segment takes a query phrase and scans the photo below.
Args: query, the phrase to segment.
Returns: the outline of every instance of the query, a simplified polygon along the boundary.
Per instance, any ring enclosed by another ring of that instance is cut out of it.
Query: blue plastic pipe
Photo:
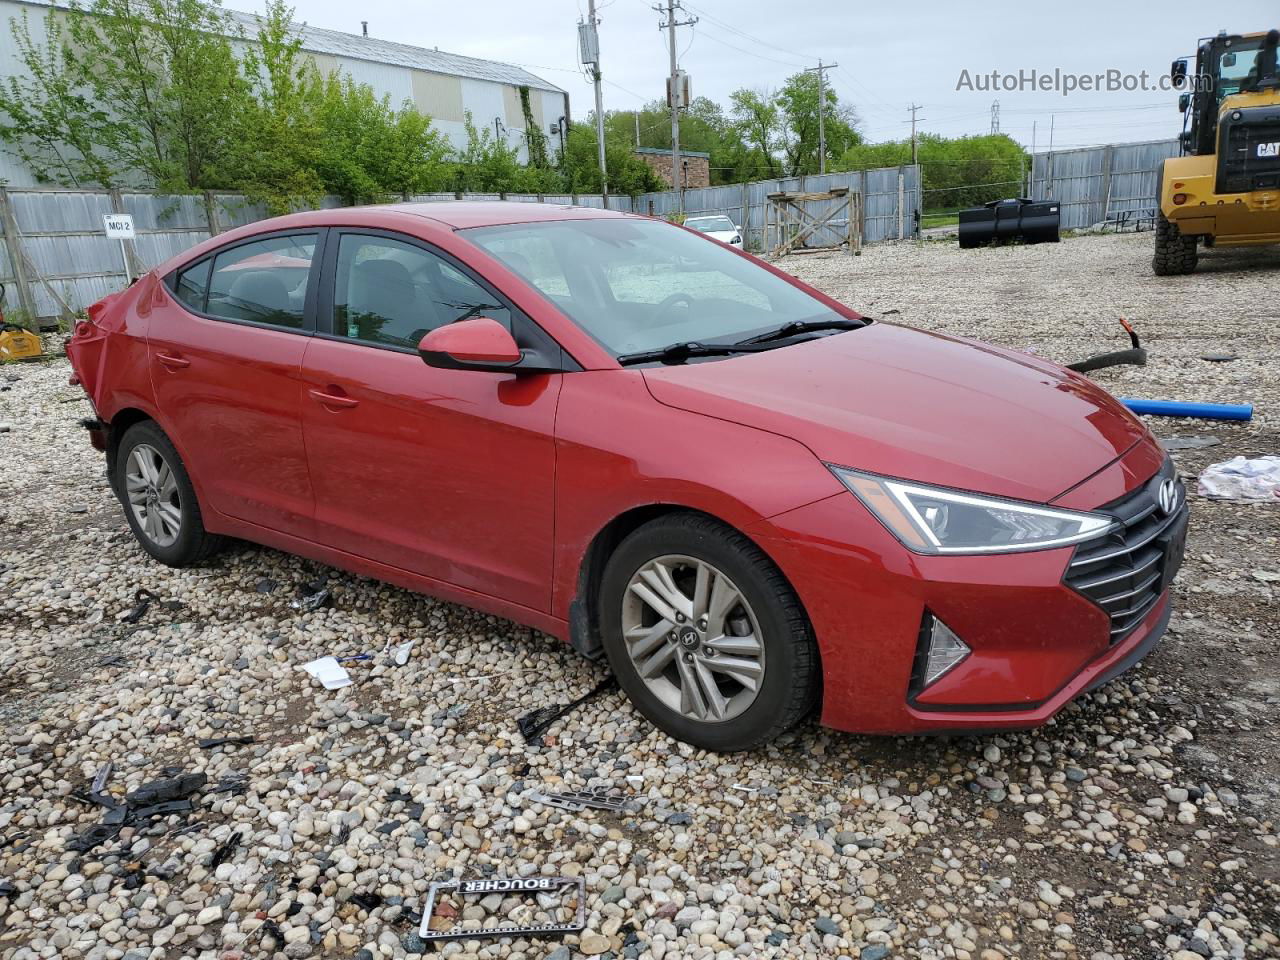
[[[1142,414],[1211,419],[1243,421],[1251,420],[1254,407],[1250,404],[1227,404],[1152,400],[1121,397],[1119,401],[1135,413]]]

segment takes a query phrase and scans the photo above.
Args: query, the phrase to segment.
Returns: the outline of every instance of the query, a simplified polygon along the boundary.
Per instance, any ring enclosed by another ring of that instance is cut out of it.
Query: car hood
[[[879,323],[767,352],[676,366],[645,368],[644,377],[654,398],[666,405],[774,432],[800,441],[824,461],[894,477],[1046,503],[1107,465],[1150,433],[1121,403],[1084,377],[1028,355],[973,341]]]

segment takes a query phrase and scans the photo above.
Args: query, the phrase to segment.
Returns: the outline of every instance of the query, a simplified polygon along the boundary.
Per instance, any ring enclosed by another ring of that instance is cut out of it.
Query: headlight
[[[935,555],[1004,553],[1061,547],[1101,536],[1117,523],[1107,516],[1061,510],[1027,503],[959,492],[866,474],[828,464],[835,474],[904,545],[916,552]]]

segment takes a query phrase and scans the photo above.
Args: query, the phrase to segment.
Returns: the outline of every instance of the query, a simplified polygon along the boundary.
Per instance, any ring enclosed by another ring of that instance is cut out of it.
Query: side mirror
[[[1188,66],[1186,60],[1180,59],[1172,62],[1170,73],[1172,84],[1176,87],[1182,86],[1187,75]]]
[[[1185,113],[1189,106],[1190,106],[1191,98],[1189,93],[1181,93],[1178,99],[1178,106],[1179,112]]]
[[[740,234],[742,233],[742,229],[740,225],[736,224],[734,224],[734,231]]]
[[[459,369],[506,372],[521,360],[521,351],[510,332],[494,319],[486,317],[474,317],[436,328],[425,335],[420,342],[418,348],[421,357],[428,366],[447,369]]]

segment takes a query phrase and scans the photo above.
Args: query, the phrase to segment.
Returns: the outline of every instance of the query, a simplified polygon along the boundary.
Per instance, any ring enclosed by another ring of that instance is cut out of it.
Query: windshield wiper
[[[747,343],[706,344],[695,341],[687,341],[674,343],[657,349],[621,355],[617,359],[621,365],[660,361],[666,363],[682,363],[691,357],[728,355],[733,354],[762,352],[772,349],[772,345]]]
[[[773,330],[739,341],[739,345],[755,344],[778,340],[813,331],[830,330],[849,330],[858,329],[866,325],[865,322],[846,319],[832,319],[813,321],[795,321],[789,322]]]

